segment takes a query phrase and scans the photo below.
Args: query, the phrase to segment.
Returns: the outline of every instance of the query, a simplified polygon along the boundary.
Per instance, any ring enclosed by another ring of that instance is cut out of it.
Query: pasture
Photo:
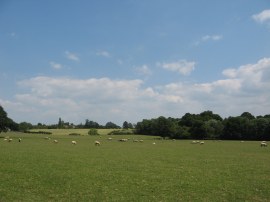
[[[234,141],[204,141],[205,145],[191,144],[191,140],[157,140],[156,137],[135,135],[123,136],[108,136],[104,130],[101,136],[68,136],[67,134],[72,132],[58,130],[53,132],[50,140],[44,140],[45,135],[14,133],[1,133],[0,137],[9,136],[14,140],[10,142],[4,141],[4,138],[0,138],[0,201],[270,201],[270,147],[260,147],[260,143],[255,141],[246,142]],[[118,142],[122,138],[131,138],[129,142]],[[94,140],[101,141],[101,146],[94,146]],[[145,140],[142,142],[133,142],[132,138]],[[76,141],[76,145],[71,144],[72,139]],[[53,143],[54,138],[58,140],[57,144]],[[22,142],[18,142],[18,137],[22,138]],[[106,139],[112,137],[111,141]]]

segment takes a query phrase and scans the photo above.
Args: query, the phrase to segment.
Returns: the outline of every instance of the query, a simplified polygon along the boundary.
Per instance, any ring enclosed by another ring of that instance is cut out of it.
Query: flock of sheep
[[[205,142],[203,141],[192,141],[191,144],[195,144],[204,145]],[[263,147],[267,147],[267,143],[266,141],[262,141],[261,143],[260,141],[260,146]],[[13,139],[8,137],[6,137],[5,136],[4,141],[11,142],[13,141]],[[121,142],[125,142],[130,141],[130,139],[122,138],[124,139],[120,139],[117,141]],[[101,144],[101,142],[96,140],[95,142],[94,140],[94,145],[96,146],[100,146]],[[133,142],[142,142],[140,143],[144,142],[143,140],[133,139]],[[77,141],[73,140],[71,142],[72,145],[76,145],[77,143]],[[57,144],[58,142],[59,141],[55,139],[54,138],[53,143]],[[50,140],[52,138],[48,137],[45,137],[46,140]],[[110,141],[111,141],[114,139],[110,137],[110,138],[106,139]],[[18,138],[18,142],[21,142],[22,140],[22,138]],[[154,142],[151,144],[155,145],[156,143]],[[245,141],[240,141],[243,142]]]

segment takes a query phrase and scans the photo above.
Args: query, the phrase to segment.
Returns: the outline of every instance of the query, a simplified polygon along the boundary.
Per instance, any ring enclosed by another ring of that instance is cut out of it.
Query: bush
[[[53,132],[41,131],[31,131],[25,130],[24,133],[37,134],[42,134],[51,135],[52,133]]]
[[[91,128],[88,132],[88,135],[101,135],[99,134],[97,129],[92,128],[92,130]]]
[[[73,136],[80,136],[82,134],[76,133],[71,133],[68,135]]]
[[[114,130],[107,134],[110,135],[130,135],[134,134],[133,130],[123,129],[121,130]]]

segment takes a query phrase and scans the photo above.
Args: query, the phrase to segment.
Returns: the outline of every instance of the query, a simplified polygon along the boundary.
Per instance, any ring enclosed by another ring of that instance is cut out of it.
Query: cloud
[[[197,46],[201,44],[202,43],[204,43],[208,41],[219,41],[223,39],[223,36],[221,35],[206,35],[202,37],[201,38],[201,39],[195,42],[193,45]]]
[[[179,60],[179,61],[168,63],[159,63],[156,65],[160,66],[165,69],[171,71],[177,72],[181,74],[186,76],[190,74],[195,68],[195,66],[196,62],[189,62],[185,60]]]
[[[257,14],[252,15],[252,17],[256,22],[261,23],[270,22],[270,9],[266,10],[264,10],[261,12]]]
[[[143,65],[139,67],[137,67],[135,68],[137,73],[141,75],[148,76],[152,75],[152,72],[148,66],[149,65]]]
[[[222,39],[224,37],[221,35],[206,35],[202,37],[201,40],[204,41],[212,40],[213,41],[218,41]]]
[[[110,58],[111,56],[111,54],[109,52],[105,51],[99,51],[95,54],[98,56],[107,57],[105,58]]]
[[[80,58],[74,53],[68,52],[70,51],[65,51],[65,53],[66,57],[70,60],[76,61],[80,61]]]
[[[62,68],[62,65],[58,63],[51,61],[50,64],[52,68],[57,70]]]
[[[258,62],[251,64],[246,64],[238,67],[225,69],[222,73],[224,78],[212,82],[200,83],[185,83],[179,82],[156,86],[147,86],[143,81],[138,79],[130,80],[116,80],[108,78],[96,78],[82,79],[51,77],[35,77],[18,82],[19,89],[23,89],[23,93],[16,93],[14,100],[8,100],[0,99],[1,104],[15,121],[26,121],[34,123],[40,122],[47,123],[57,123],[59,117],[66,121],[77,123],[84,122],[85,119],[90,119],[98,122],[103,125],[110,120],[120,125],[125,121],[135,123],[145,118],[152,118],[160,116],[180,117],[187,113],[199,113],[206,110],[211,110],[219,114],[224,117],[235,116],[247,111],[255,115],[259,115],[270,114],[270,58],[262,58]],[[146,65],[143,69],[148,69]]]

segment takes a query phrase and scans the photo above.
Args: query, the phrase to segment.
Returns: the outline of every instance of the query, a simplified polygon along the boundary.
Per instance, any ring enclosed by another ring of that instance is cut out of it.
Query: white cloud
[[[95,54],[98,56],[107,57],[105,58],[110,58],[111,56],[111,54],[109,52],[105,51],[99,51]]]
[[[143,65],[139,67],[137,67],[135,68],[138,73],[145,76],[149,76],[153,73],[152,72],[148,66],[149,65]]]
[[[195,69],[195,65],[196,63],[192,61],[193,62],[191,62],[184,60],[179,60],[179,61],[168,63],[158,63],[158,66],[160,66],[165,69],[171,71],[175,71],[183,75],[188,75]]]
[[[58,63],[51,61],[50,64],[53,69],[61,69],[62,67],[62,65]]]
[[[87,118],[98,122],[103,125],[110,120],[120,125],[126,120],[135,123],[145,118],[152,118],[160,116],[182,117],[186,112],[195,113],[199,113],[205,110],[211,110],[225,117],[230,116],[239,115],[243,112],[248,111],[255,115],[259,115],[270,114],[270,58],[264,58],[255,63],[243,65],[239,67],[227,69],[223,71],[224,78],[216,81],[204,83],[169,83],[165,85],[155,86],[145,86],[142,80],[115,80],[108,78],[96,78],[82,79],[66,78],[44,77],[35,77],[18,82],[20,89],[23,88],[24,93],[18,93],[13,101],[9,100],[0,99],[1,104],[15,121],[29,121],[35,123],[39,122],[52,123],[57,123],[59,116],[66,121],[77,123],[83,122]]]
[[[193,45],[197,46],[201,44],[202,43],[209,41],[219,41],[223,39],[223,36],[221,35],[206,35],[202,37],[201,38],[201,39],[195,42]]]
[[[224,37],[221,35],[207,35],[203,36],[201,40],[204,41],[212,40],[213,41],[217,41],[222,39]]]
[[[65,53],[66,57],[70,60],[76,61],[80,61],[80,58],[74,53],[68,52],[70,51],[65,51]]]
[[[266,10],[264,10],[261,12],[257,14],[252,15],[252,17],[256,22],[263,23],[268,21],[269,23],[270,21],[270,9]]]

